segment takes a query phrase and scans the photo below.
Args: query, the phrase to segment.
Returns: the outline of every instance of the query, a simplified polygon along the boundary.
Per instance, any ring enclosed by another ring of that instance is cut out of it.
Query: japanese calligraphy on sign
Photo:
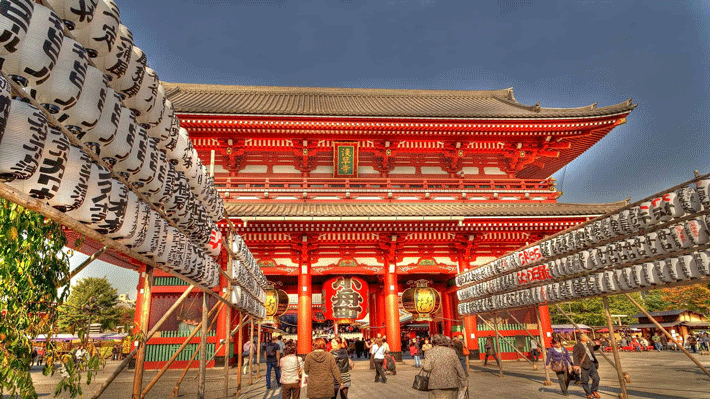
[[[357,177],[358,153],[358,147],[359,143],[355,142],[333,142],[334,150],[334,163],[333,167],[334,173],[334,177]]]
[[[366,298],[367,294],[366,283],[359,279],[354,277],[338,277],[328,281],[324,285],[324,300],[326,307],[327,316],[341,323],[351,323],[365,315],[367,306]]]

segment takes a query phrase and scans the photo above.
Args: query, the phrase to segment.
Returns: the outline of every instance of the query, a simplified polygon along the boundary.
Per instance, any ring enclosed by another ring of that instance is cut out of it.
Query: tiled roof
[[[567,216],[598,215],[606,213],[626,205],[626,200],[617,203],[599,204],[537,203],[508,204],[504,203],[423,203],[419,204],[365,203],[345,203],[341,204],[325,203],[278,203],[274,202],[246,203],[226,202],[225,207],[230,217],[241,218],[317,218],[363,217],[440,217],[445,220],[454,217],[490,217],[513,216]]]
[[[653,312],[649,312],[649,314],[653,317],[673,316],[682,314],[683,313],[689,311],[686,309],[678,309],[676,310],[659,311]],[[643,313],[639,313],[631,317],[636,318],[644,318],[647,316]]]
[[[576,108],[545,108],[538,105],[529,106],[518,103],[514,97],[512,88],[499,90],[483,91],[381,89],[248,86],[210,85],[161,82],[177,113],[202,113],[258,115],[382,117],[488,118],[579,118],[603,116],[630,112],[637,106],[629,100],[612,106],[598,107],[594,104]]]

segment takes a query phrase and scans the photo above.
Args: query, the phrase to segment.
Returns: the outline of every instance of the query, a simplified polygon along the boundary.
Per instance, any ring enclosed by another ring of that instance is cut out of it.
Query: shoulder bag
[[[428,387],[430,372],[428,372],[424,375],[421,374],[425,371],[421,370],[415,377],[412,388],[416,390],[423,391],[428,391]]]

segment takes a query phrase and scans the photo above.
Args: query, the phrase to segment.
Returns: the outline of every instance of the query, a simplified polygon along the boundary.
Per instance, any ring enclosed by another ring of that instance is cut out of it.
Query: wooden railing
[[[465,200],[511,200],[554,201],[559,195],[552,180],[484,179],[461,179],[439,178],[426,179],[406,178],[357,178],[353,179],[331,178],[263,178],[215,176],[215,186],[226,200],[264,200],[268,199],[295,200],[385,200]]]

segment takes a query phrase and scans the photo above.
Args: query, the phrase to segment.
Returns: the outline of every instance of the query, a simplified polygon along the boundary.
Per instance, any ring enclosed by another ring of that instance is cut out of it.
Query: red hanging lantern
[[[342,276],[328,280],[324,283],[323,288],[322,302],[324,306],[324,314],[327,319],[331,319],[340,324],[354,324],[356,320],[364,318],[367,312],[368,296],[368,292],[367,283],[361,279],[356,277],[344,277]]]
[[[415,282],[416,285],[405,290],[402,295],[401,299],[404,310],[411,314],[414,321],[433,321],[432,315],[439,309],[441,302],[441,298],[439,292],[428,286],[428,280],[419,280]]]
[[[270,285],[264,290],[266,297],[264,304],[266,311],[266,316],[263,322],[265,324],[275,324],[277,317],[285,313],[288,307],[289,301],[288,294],[284,291],[279,289],[275,289],[273,285]]]

